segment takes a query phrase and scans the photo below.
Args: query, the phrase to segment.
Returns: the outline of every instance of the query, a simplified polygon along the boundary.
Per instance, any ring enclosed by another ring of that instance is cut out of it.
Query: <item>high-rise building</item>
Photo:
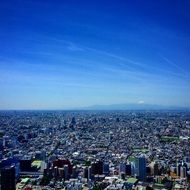
[[[92,175],[96,175],[97,174],[102,175],[103,173],[103,162],[101,161],[96,161],[98,162],[93,162],[91,165],[91,167]]]
[[[132,164],[128,163],[126,165],[126,175],[130,175],[129,176],[131,175],[131,165]]]
[[[180,178],[186,178],[186,167],[182,166],[180,168]]]
[[[179,176],[180,176],[180,172],[181,164],[177,163],[176,170],[176,175]]]
[[[119,164],[119,174],[121,178],[125,178],[126,172],[126,163],[123,162]]]
[[[14,158],[10,158],[2,159],[0,162],[0,169],[8,166],[14,165],[15,167],[15,174],[16,178],[18,178],[20,173],[20,163],[18,159],[13,157]]]
[[[106,162],[104,163],[103,164],[103,174],[108,175],[109,173],[109,164],[110,163]]]
[[[159,174],[159,165],[156,161],[154,164],[154,176],[160,175]]]
[[[29,158],[25,158],[21,160],[20,161],[20,170],[23,171],[31,171],[32,159],[28,157]]]
[[[89,166],[85,166],[83,169],[83,177],[87,179],[89,181],[91,179],[91,175],[92,171],[91,166],[87,167]]]
[[[143,156],[139,156],[141,157],[137,157],[135,160],[135,174],[140,181],[145,181],[146,179],[146,158]]]
[[[65,180],[68,180],[69,176],[69,169],[68,165],[64,165],[64,170]]]
[[[88,178],[88,167],[86,166],[84,167],[83,168],[83,176],[84,178]]]
[[[58,160],[53,161],[53,165],[54,167],[57,166],[58,168],[62,168],[63,167],[64,169],[64,165],[67,165],[68,167],[68,175],[70,176],[72,173],[72,166],[70,161],[68,160],[60,159],[56,159]]]
[[[57,178],[58,176],[58,167],[56,165],[54,168],[54,177]]]
[[[64,168],[58,168],[59,176],[62,180],[64,177]]]
[[[92,170],[90,165],[88,168],[88,180],[92,179],[91,178],[91,172]]]
[[[15,167],[13,166],[7,166],[9,167],[2,168],[1,171],[1,190],[14,190],[16,189],[15,176]]]
[[[0,151],[3,151],[3,138],[0,138]]]

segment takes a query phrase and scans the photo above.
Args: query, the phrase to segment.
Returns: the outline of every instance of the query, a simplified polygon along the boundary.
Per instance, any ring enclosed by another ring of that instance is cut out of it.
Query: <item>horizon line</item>
[[[178,111],[179,110],[190,110],[190,106],[171,105],[155,104],[140,103],[136,102],[138,103],[124,103],[106,104],[96,104],[84,106],[69,107],[57,108],[56,107],[52,108],[37,108],[39,107],[33,108],[0,108],[0,111],[121,111],[142,111],[140,110],[149,111],[153,111],[172,110],[172,111],[174,110]]]

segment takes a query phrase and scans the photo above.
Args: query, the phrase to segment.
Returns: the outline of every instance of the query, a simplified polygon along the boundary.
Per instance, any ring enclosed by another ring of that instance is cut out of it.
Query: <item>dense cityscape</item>
[[[148,189],[161,190],[190,190],[190,112],[174,111],[0,111],[0,148],[1,190],[51,190],[55,189],[80,190],[114,190],[127,189],[144,190]]]
[[[73,0],[0,0],[0,190],[190,190],[190,0]]]

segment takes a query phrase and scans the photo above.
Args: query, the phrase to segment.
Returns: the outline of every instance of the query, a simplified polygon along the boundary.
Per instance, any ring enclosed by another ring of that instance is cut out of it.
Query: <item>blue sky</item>
[[[0,109],[61,109],[79,107],[100,104],[141,103],[167,105],[190,106],[190,10],[190,0],[161,0],[157,1],[147,0],[143,1],[139,0],[95,1],[51,0],[7,0],[0,2]]]

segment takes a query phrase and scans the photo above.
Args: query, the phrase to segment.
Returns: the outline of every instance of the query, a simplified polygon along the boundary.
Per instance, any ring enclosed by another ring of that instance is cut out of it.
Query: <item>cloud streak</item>
[[[161,54],[158,55],[168,64],[174,68],[178,70],[178,72],[182,73],[183,74],[185,75],[183,76],[189,77],[189,73],[187,72],[181,67],[166,57]]]

